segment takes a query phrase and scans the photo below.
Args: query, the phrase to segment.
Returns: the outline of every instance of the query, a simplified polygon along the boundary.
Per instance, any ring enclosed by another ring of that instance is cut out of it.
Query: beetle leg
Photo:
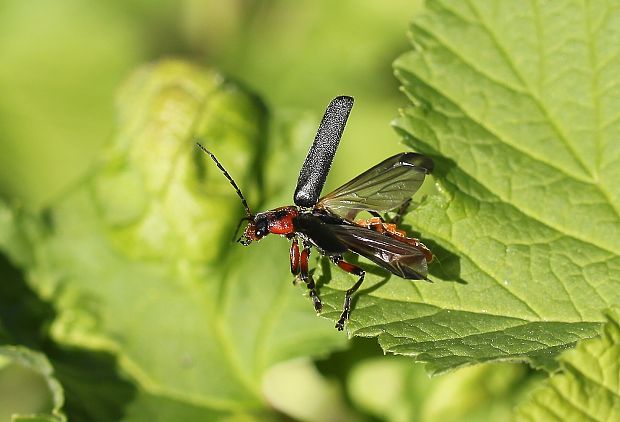
[[[379,219],[381,223],[386,221],[383,217],[382,215],[377,212],[373,211],[368,211],[372,216]]]
[[[391,222],[392,223],[396,225],[399,225],[403,218],[412,200],[410,197],[409,199],[402,203],[397,212],[394,218]]]
[[[412,200],[413,199],[409,198],[401,204],[395,214],[394,218],[387,220],[380,214],[374,211],[368,211],[372,216],[379,218],[381,223],[391,223],[396,225],[400,224]]]
[[[294,285],[298,279],[300,271],[300,254],[298,242],[297,238],[293,238],[292,241],[290,251],[290,263],[291,273],[296,277],[292,280]]]
[[[359,276],[358,281],[351,288],[346,291],[342,314],[341,315],[335,326],[340,331],[342,331],[345,323],[349,318],[351,310],[351,301],[352,295],[356,292],[363,282],[365,275],[365,271],[358,266],[345,262],[341,256],[331,256],[330,258],[332,262],[345,271],[352,274]]]
[[[314,307],[317,313],[321,312],[322,308],[322,304],[318,295],[316,291],[316,287],[313,279],[310,275],[308,269],[308,263],[310,252],[310,245],[305,243],[304,244],[304,248],[300,255],[299,265],[300,267],[300,276],[301,280],[305,282],[309,290],[309,294],[313,301]]]

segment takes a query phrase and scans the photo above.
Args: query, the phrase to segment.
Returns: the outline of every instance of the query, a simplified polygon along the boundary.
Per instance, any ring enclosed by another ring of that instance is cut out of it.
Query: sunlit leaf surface
[[[385,350],[415,356],[433,371],[442,371],[462,365],[498,359],[527,360],[541,366],[555,367],[553,357],[579,340],[597,334],[602,318],[601,310],[620,301],[620,142],[620,98],[617,87],[620,76],[620,9],[614,4],[575,1],[522,3],[473,1],[463,2],[429,1],[425,12],[414,19],[410,35],[412,49],[395,62],[396,72],[412,104],[394,124],[409,146],[434,158],[436,188],[405,220],[438,256],[430,268],[432,284],[370,274],[358,298],[349,327],[354,335],[377,336]],[[332,269],[327,302],[337,308],[351,279]]]
[[[606,420],[611,421],[620,419],[620,316],[617,309],[608,312],[602,336],[579,343],[576,349],[561,355],[559,359],[562,372],[552,376],[541,389],[535,391],[527,402],[520,406],[516,414],[516,420],[523,421],[579,421],[584,420],[601,421]]]

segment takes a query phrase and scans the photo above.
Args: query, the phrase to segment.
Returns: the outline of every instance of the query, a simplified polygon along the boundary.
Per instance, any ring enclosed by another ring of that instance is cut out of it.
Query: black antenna
[[[312,207],[317,203],[328,174],[342,134],[354,102],[354,98],[347,96],[340,96],[333,99],[328,106],[323,117],[312,145],[301,169],[294,195],[294,203],[303,207]]]
[[[246,200],[243,195],[240,189],[224,167],[220,163],[213,153],[212,153],[202,145],[199,143],[195,143],[204,153],[208,154],[231,184],[240,198],[245,209],[246,214],[248,218],[252,218],[253,215],[250,210]]]

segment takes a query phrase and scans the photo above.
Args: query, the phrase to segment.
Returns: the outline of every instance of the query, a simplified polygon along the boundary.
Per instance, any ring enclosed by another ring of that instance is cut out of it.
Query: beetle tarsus
[[[341,256],[331,257],[333,263],[345,271],[352,274],[359,276],[358,281],[351,288],[346,291],[343,307],[343,310],[340,317],[335,326],[339,331],[343,331],[345,322],[349,319],[351,311],[351,306],[352,296],[359,288],[364,281],[365,271],[357,266],[344,261]]]
[[[322,304],[319,297],[317,293],[314,289],[310,289],[310,297],[312,298],[315,310],[317,314],[320,314],[322,310]]]

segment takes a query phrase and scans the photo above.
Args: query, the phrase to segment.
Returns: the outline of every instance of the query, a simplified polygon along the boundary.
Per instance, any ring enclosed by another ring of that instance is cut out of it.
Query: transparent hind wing
[[[433,163],[431,159],[420,154],[408,152],[398,154],[387,159],[371,168],[337,189],[320,199],[315,207],[325,209],[343,218],[353,220],[358,213],[365,211],[385,212],[395,209],[412,197],[422,184],[426,175],[432,171]]]

